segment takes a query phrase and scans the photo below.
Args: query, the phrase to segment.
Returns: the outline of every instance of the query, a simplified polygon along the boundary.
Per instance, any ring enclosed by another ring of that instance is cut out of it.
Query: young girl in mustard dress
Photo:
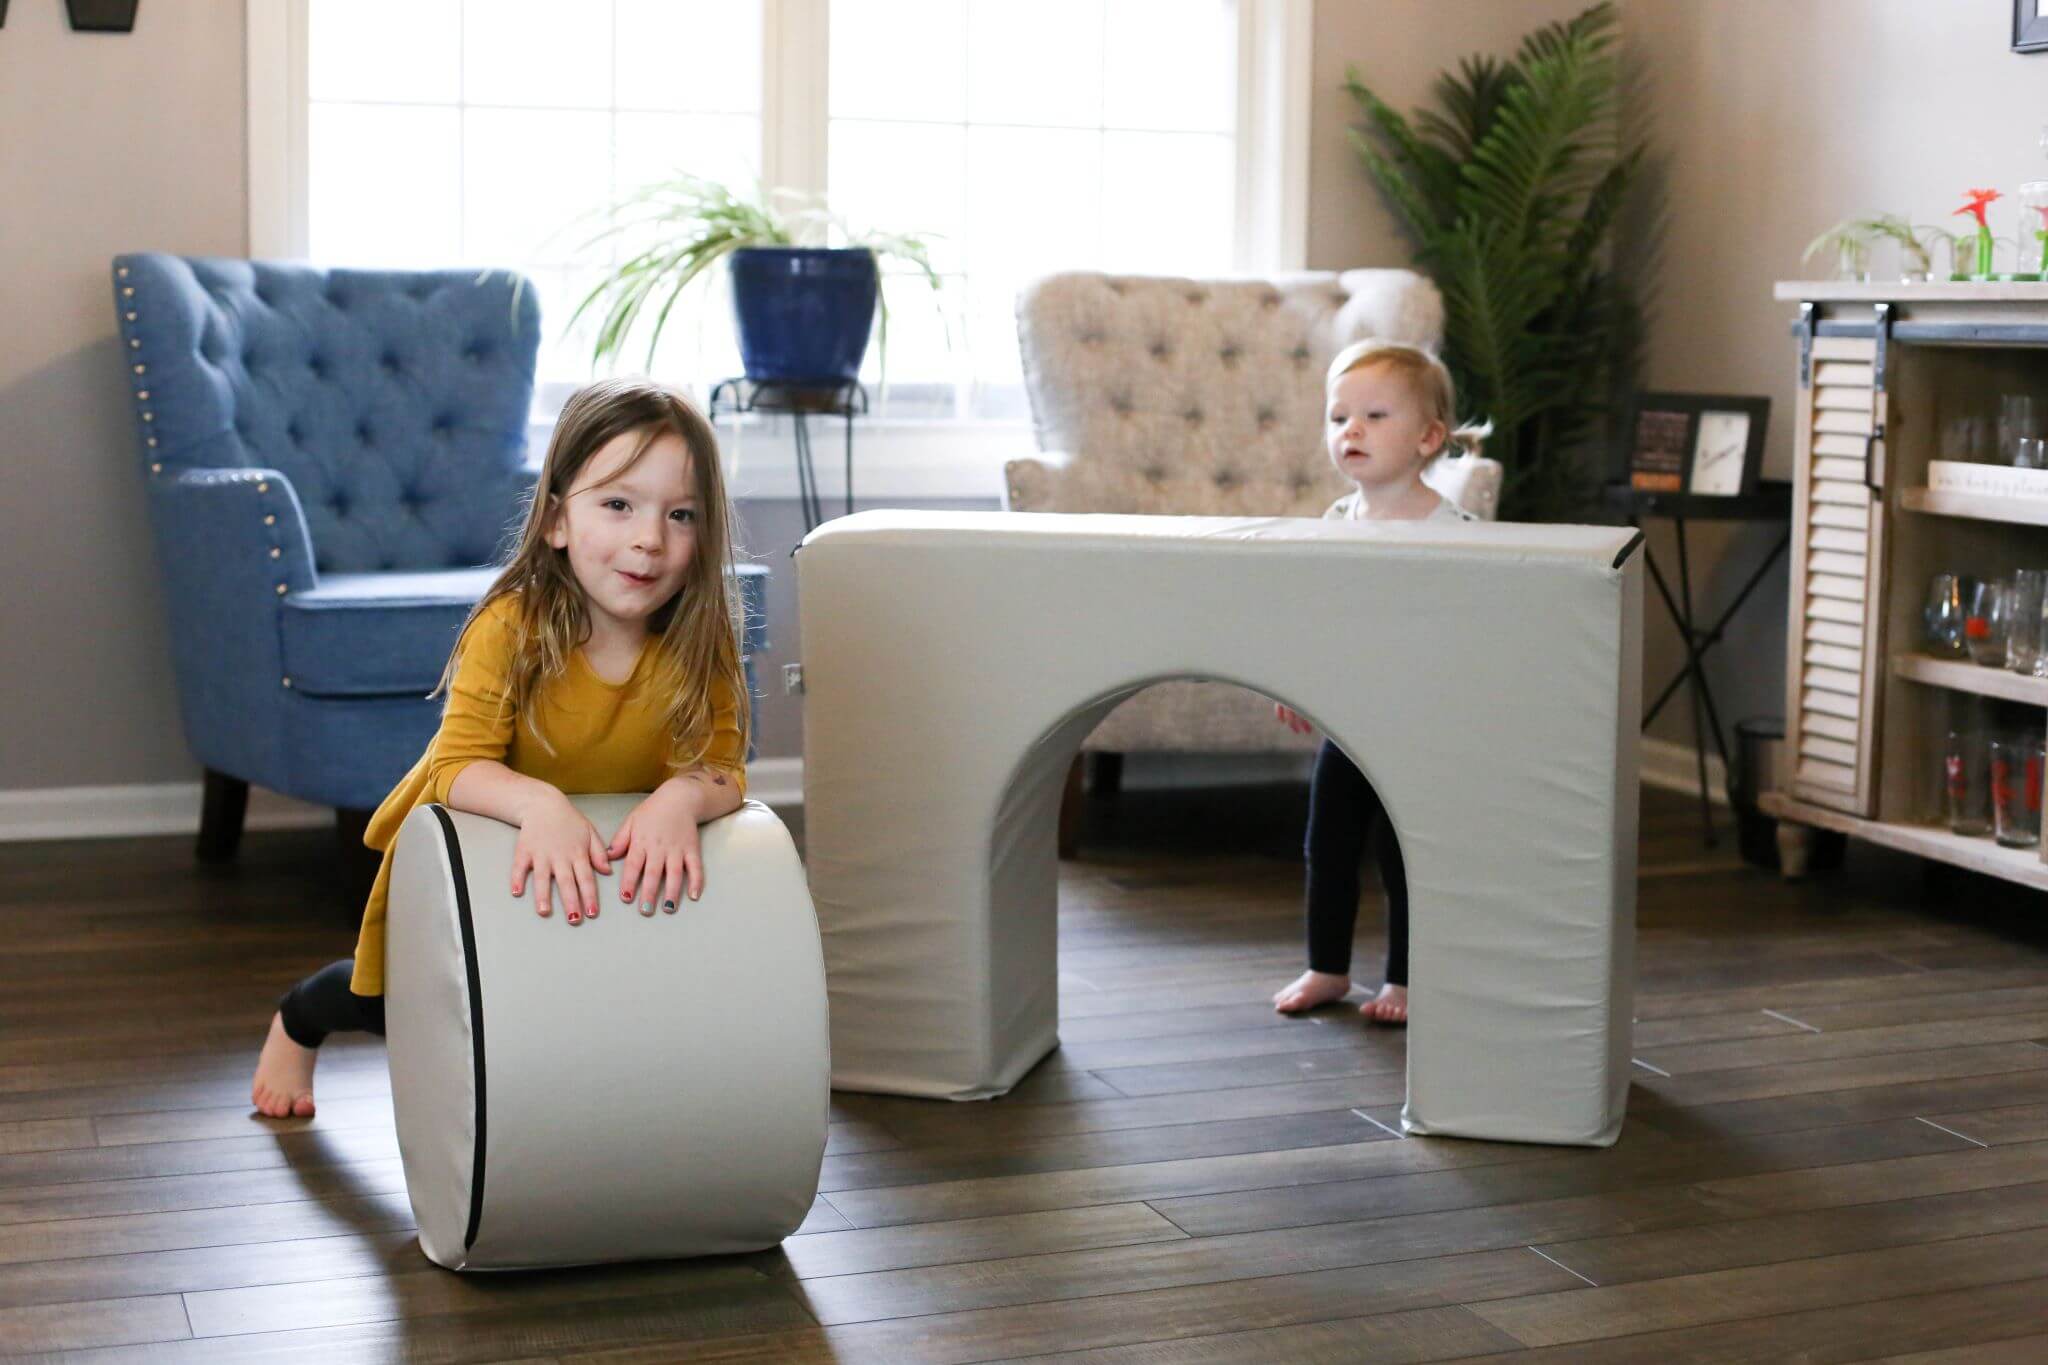
[[[393,844],[407,815],[422,804],[439,803],[518,826],[509,890],[549,917],[558,899],[569,927],[600,914],[596,877],[619,867],[621,898],[649,916],[702,894],[699,825],[734,811],[743,800],[749,708],[740,659],[736,596],[730,585],[734,540],[714,432],[682,395],[642,379],[593,383],[575,395],[560,414],[516,552],[464,626],[443,678],[444,717],[425,753],[370,819],[364,842],[385,855],[367,903],[356,952],[301,981],[284,996],[258,1060],[252,1102],[266,1116],[311,1116],[316,1049],[330,1031],[383,1031],[384,925]],[[616,831],[600,831],[576,810],[567,794],[649,791]]]

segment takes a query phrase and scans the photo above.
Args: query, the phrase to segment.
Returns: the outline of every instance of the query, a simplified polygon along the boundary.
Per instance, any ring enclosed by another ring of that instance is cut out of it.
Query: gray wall
[[[0,789],[171,781],[191,776],[170,691],[168,652],[130,426],[123,368],[113,336],[108,260],[119,251],[139,249],[245,255],[243,5],[226,1],[143,4],[131,35],[73,34],[58,0],[15,0],[0,31],[0,466],[9,482],[0,506],[0,581],[7,585],[0,686],[9,703],[0,741]]]

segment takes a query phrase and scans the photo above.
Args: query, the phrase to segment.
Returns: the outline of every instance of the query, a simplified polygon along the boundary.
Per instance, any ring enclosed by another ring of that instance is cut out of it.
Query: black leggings
[[[1359,893],[1361,860],[1369,838],[1374,846],[1387,903],[1388,943],[1385,983],[1407,985],[1408,900],[1404,865],[1396,836],[1379,798],[1358,768],[1333,744],[1325,739],[1318,752],[1313,772],[1306,839],[1306,927],[1309,969],[1348,976]]]
[[[384,997],[358,995],[349,990],[355,964],[351,958],[334,962],[297,983],[282,997],[279,1008],[284,1030],[292,1040],[307,1048],[318,1048],[329,1032],[366,1031],[382,1036],[385,1031]]]

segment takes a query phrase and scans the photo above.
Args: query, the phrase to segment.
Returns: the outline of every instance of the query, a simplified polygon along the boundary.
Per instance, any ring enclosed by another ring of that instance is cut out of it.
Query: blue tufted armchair
[[[251,783],[352,812],[374,807],[423,750],[438,723],[440,702],[426,700],[532,484],[524,441],[540,327],[535,295],[507,273],[362,271],[142,253],[115,258],[114,296],[168,603],[183,727],[207,777],[198,854],[210,862],[233,857]]]

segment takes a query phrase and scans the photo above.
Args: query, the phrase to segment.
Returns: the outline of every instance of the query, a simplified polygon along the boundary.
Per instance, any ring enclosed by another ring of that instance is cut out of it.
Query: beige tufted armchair
[[[1329,465],[1322,439],[1323,371],[1339,347],[1369,336],[1433,347],[1440,344],[1443,310],[1436,287],[1410,270],[1362,269],[1230,282],[1069,272],[1044,278],[1021,292],[1017,308],[1023,367],[1042,457],[1012,461],[1006,467],[1005,506],[1018,511],[1317,517],[1351,486]],[[1115,786],[1116,755],[1144,750],[1240,753],[1308,750],[1315,742],[1276,723],[1270,701],[1228,684],[1183,681],[1158,684],[1123,703],[1084,741],[1084,751],[1098,754],[1097,785]],[[1494,517],[1502,469],[1487,458],[1449,457],[1434,462],[1426,478],[1439,492],[1484,518]],[[1072,847],[1072,811],[1063,820],[1063,843]],[[1078,768],[1068,792],[1078,795]]]

